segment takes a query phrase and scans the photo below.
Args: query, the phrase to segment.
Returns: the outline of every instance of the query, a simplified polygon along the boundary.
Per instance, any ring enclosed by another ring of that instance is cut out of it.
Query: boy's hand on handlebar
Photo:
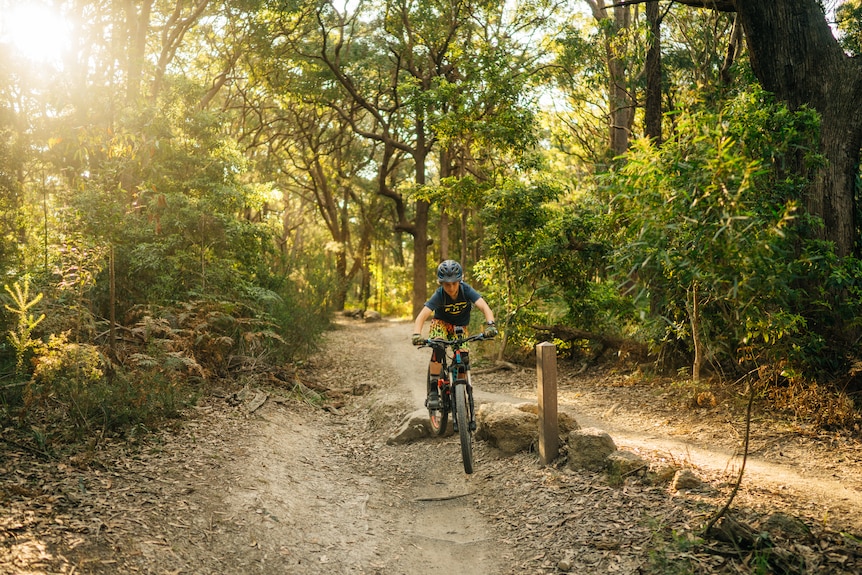
[[[498,335],[498,330],[493,322],[488,324],[485,328],[484,333],[485,338],[492,338]]]
[[[422,338],[421,334],[416,333],[412,335],[411,339],[412,343],[414,346],[418,346],[424,343],[425,340]]]

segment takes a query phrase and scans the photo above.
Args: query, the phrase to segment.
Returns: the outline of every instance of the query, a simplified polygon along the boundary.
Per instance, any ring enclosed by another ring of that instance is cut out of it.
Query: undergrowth
[[[229,389],[252,377],[262,377],[289,362],[307,356],[325,324],[311,319],[291,325],[297,314],[290,317],[276,307],[266,314],[233,302],[202,300],[175,306],[137,306],[124,315],[124,325],[116,327],[113,342],[106,328],[97,342],[74,342],[69,332],[31,337],[28,330],[26,343],[19,337],[15,350],[27,349],[26,362],[22,369],[21,354],[7,348],[0,356],[0,368],[7,374],[0,384],[0,425],[8,441],[13,432],[17,442],[44,456],[84,443],[95,447],[104,437],[126,435],[159,426],[179,416],[215,385]],[[314,401],[299,391],[296,400]]]

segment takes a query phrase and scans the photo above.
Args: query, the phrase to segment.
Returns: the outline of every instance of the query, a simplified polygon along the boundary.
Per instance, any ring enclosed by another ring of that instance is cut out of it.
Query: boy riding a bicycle
[[[415,319],[412,340],[413,345],[421,345],[424,341],[421,334],[425,321],[432,317],[429,329],[429,338],[453,339],[456,327],[464,327],[466,337],[466,328],[469,324],[472,307],[476,306],[485,315],[485,336],[491,338],[497,334],[493,312],[479,293],[473,288],[463,281],[463,270],[460,264],[453,260],[446,260],[439,264],[437,271],[437,280],[440,286],[431,296]],[[433,351],[429,366],[428,394],[426,404],[429,409],[438,409],[440,400],[437,389],[437,383],[441,369],[441,358],[436,357],[437,352]]]

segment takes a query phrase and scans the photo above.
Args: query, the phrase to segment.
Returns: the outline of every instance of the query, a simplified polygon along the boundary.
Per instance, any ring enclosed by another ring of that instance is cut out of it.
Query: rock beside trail
[[[558,420],[559,430],[561,435],[566,435],[572,431],[580,429],[580,427],[574,415],[565,410],[565,408],[561,408],[558,412]],[[538,423],[538,404],[535,402],[522,402],[524,403],[514,404],[517,409],[534,414]]]
[[[341,312],[344,317],[356,319],[360,319],[367,323],[382,321],[382,315],[378,312],[374,310],[350,309],[346,309]]]
[[[649,463],[642,457],[632,452],[628,451],[617,450],[607,456],[607,461],[609,472],[613,475],[621,477],[626,477],[636,475],[644,475],[649,467]]]
[[[364,318],[363,318],[366,323],[382,321],[382,317],[380,313],[376,311],[372,310],[366,310],[364,314]]]
[[[697,489],[703,487],[703,482],[691,469],[681,469],[676,472],[671,483],[671,489],[675,491]]]
[[[568,435],[568,467],[575,470],[584,469],[595,471],[600,471],[608,468],[608,456],[617,451],[616,445],[610,435],[598,428],[586,428],[573,431]]]
[[[403,445],[430,436],[431,432],[429,419],[427,410],[423,408],[414,411],[406,415],[400,424],[398,429],[389,436],[386,443],[389,445]]]
[[[513,454],[531,449],[538,441],[538,404],[529,402],[516,404],[506,403],[486,403],[479,406],[476,411],[477,429],[477,439],[486,441],[506,454]],[[572,415],[561,410],[558,414],[560,433],[564,435],[580,427]]]
[[[538,440],[538,409],[535,403],[526,402],[521,404],[501,403],[486,403],[479,406],[476,413],[477,429],[476,438],[486,442],[499,449],[505,454],[510,455],[531,449]],[[394,445],[407,444],[430,436],[431,432],[427,410],[420,408],[406,415],[397,428],[387,439],[387,444]],[[573,416],[565,411],[559,411],[558,416],[561,436],[569,433],[579,427]]]
[[[572,415],[564,411],[559,411],[558,416],[561,434],[565,441],[568,457],[566,464],[568,468],[575,470],[606,471],[617,476],[627,476],[648,469],[649,463],[637,454],[618,450],[612,438],[605,431],[594,428],[580,429],[577,422]],[[477,408],[476,415],[477,426],[476,439],[486,442],[508,456],[533,449],[538,443],[538,409],[535,403],[526,402],[517,404],[507,403],[484,403]],[[403,445],[432,436],[427,409],[421,408],[406,415],[397,428],[387,439],[388,445]],[[691,477],[683,474],[679,485],[690,485]]]
[[[486,403],[479,406],[476,412],[477,428],[476,438],[486,441],[506,454],[513,454],[528,450],[538,440],[538,429],[537,416],[510,403]]]

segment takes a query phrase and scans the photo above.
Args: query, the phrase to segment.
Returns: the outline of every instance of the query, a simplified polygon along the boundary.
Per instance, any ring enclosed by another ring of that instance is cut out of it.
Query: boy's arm
[[[484,299],[480,297],[475,303],[476,307],[483,313],[487,324],[491,324],[495,321],[493,312],[490,307]]]
[[[430,317],[433,312],[431,309],[426,306],[423,306],[422,310],[418,313],[414,323],[413,334],[421,334],[425,321]]]

